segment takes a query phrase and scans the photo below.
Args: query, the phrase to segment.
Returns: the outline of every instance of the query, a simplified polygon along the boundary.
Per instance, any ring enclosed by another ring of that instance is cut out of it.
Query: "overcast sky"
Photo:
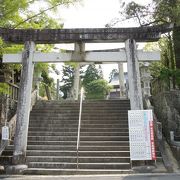
[[[71,6],[67,8],[65,7],[59,7],[59,10],[57,16],[56,14],[56,18],[62,18],[61,22],[65,23],[64,24],[64,28],[102,28],[114,18],[119,17],[120,4],[119,0],[82,0],[82,3]],[[104,49],[119,48],[124,46],[125,45],[121,43],[113,43],[99,44],[89,43],[91,44],[86,44],[86,50],[99,49]],[[115,65],[103,65],[103,70],[104,76],[108,81],[109,74],[113,68],[117,68],[117,65],[113,64]],[[137,23],[136,25],[134,21],[126,23],[121,23],[120,27],[128,27],[137,26]],[[144,5],[149,3],[152,1],[150,0],[135,0],[135,2],[140,3]],[[65,44],[67,45],[60,45],[59,47],[66,49],[74,49],[73,45],[69,45]],[[126,3],[132,1],[130,0],[126,0]],[[125,70],[126,72],[126,68],[125,66]],[[141,44],[140,47],[142,47]]]
[[[82,0],[82,3],[71,6],[69,8],[65,8],[61,7],[59,13],[60,17],[63,19],[65,28],[93,28],[97,27],[101,28],[103,27],[114,18],[119,16],[120,4],[120,0]],[[144,5],[149,3],[152,1],[150,0],[134,0],[135,2],[140,3]],[[134,24],[131,24],[131,25],[123,23],[122,26],[126,27],[130,26],[134,26]],[[125,2],[127,3],[133,0],[126,0]]]

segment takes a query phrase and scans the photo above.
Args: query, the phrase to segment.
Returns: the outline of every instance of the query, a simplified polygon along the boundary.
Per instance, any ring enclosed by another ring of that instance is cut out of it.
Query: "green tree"
[[[62,25],[53,18],[48,15],[47,12],[57,10],[57,7],[61,5],[69,5],[73,3],[79,1],[77,0],[42,0],[41,3],[46,4],[45,8],[43,9],[39,9],[39,12],[35,11],[33,11],[32,5],[34,5],[40,1],[38,0],[12,0],[14,1],[8,0],[2,0],[0,4],[0,27],[21,28],[35,28],[39,29],[46,28],[62,28]],[[41,70],[44,86],[46,87],[46,91],[49,95],[50,94],[49,90],[48,86],[52,86],[53,83],[49,83],[53,80],[48,75],[50,68],[51,70],[51,65],[46,64],[42,64],[40,65],[36,65],[35,68],[35,73],[39,74]],[[0,38],[0,61],[2,61],[2,54],[7,53],[15,53],[19,52],[23,50],[23,46],[21,45],[16,45],[8,44],[4,43]],[[44,52],[48,52],[52,50],[53,46],[54,45],[37,45],[36,50]],[[2,64],[2,62],[0,62],[0,68],[3,69],[12,69],[12,70],[16,69],[20,70],[21,69],[21,65],[12,65]],[[5,86],[1,85],[2,89]],[[50,96],[48,95],[47,96],[50,98]]]
[[[165,34],[164,40],[159,42],[161,53],[162,51],[161,55],[162,67],[168,68],[170,72],[175,72],[173,73],[167,73],[167,76],[172,75],[171,80],[175,89],[175,85],[178,78],[177,75],[176,71],[178,72],[180,68],[180,32],[178,27],[176,26],[180,26],[180,18],[179,20],[180,12],[180,1],[178,0],[153,0],[153,4],[144,6],[138,4],[133,1],[127,4],[123,0],[120,13],[123,17],[116,20],[115,25],[118,21],[133,19],[137,20],[138,24],[141,26],[145,26],[159,24],[172,23],[175,25],[173,31],[169,33]],[[112,22],[108,25],[110,26],[114,25]]]
[[[89,99],[105,99],[108,93],[110,88],[107,81],[103,79],[103,74],[102,69],[100,65],[97,68],[95,64],[90,64],[87,68],[84,74],[85,75],[81,77],[83,78],[82,85],[85,89],[86,93],[86,98]]]
[[[106,99],[107,96],[110,91],[111,87],[112,86],[109,86],[107,81],[103,79],[96,79],[98,80],[94,80],[87,84],[86,91],[86,98],[89,99]]]
[[[66,64],[63,66],[62,75],[62,81],[61,79],[62,86],[61,84],[60,89],[63,93],[63,98],[66,99],[70,93],[73,86],[74,78],[74,67],[72,65]]]
[[[8,0],[1,0],[0,5],[0,13],[1,11],[0,18],[0,27],[5,27],[18,28],[23,27],[24,29],[24,24],[30,21],[35,18],[39,17],[43,14],[45,14],[50,11],[57,11],[57,7],[61,5],[66,5],[66,6],[74,3],[79,1],[81,0],[41,0],[41,2],[38,1],[40,0],[12,0],[14,1]],[[38,12],[31,9],[35,9],[31,7],[34,6],[38,7],[38,3],[42,3],[46,5],[44,9],[39,8]]]
[[[95,64],[92,64],[88,65],[88,66],[83,77],[82,86],[84,86],[86,90],[87,85],[91,82],[98,79],[102,79],[103,78],[102,75],[102,69],[100,68],[96,68],[96,65]]]

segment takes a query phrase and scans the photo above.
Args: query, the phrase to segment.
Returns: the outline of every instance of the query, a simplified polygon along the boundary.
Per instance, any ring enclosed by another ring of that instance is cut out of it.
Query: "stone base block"
[[[26,165],[11,165],[13,166],[8,166],[6,169],[6,174],[23,174],[23,171],[27,169],[29,167]]]

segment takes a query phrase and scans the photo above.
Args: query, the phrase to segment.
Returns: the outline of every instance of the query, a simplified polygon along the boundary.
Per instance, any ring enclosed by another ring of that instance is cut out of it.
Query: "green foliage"
[[[153,78],[159,78],[160,77],[160,73],[163,68],[165,68],[165,66],[162,66],[164,65],[160,62],[154,62],[150,64],[150,71]]]
[[[0,18],[0,26],[3,27],[10,27],[16,22],[17,22],[18,19],[22,19],[20,17],[20,12],[26,11],[25,10],[29,5],[28,0],[1,0],[0,5],[0,13],[1,11]]]
[[[180,14],[180,1],[178,0],[162,0],[160,1],[154,0],[155,4],[154,12],[153,14],[153,18],[160,23],[178,23],[180,22],[179,18]]]
[[[24,28],[22,29],[31,28],[41,29],[46,28],[62,28],[62,24],[61,24],[47,13],[47,12],[57,10],[58,5],[69,5],[79,1],[80,0],[41,0],[41,2],[38,0],[1,0],[0,3],[0,27],[7,28]],[[39,63],[35,65],[35,75],[38,75],[42,73],[43,81],[41,86],[40,87],[40,92],[43,92],[42,87],[46,87],[46,93],[51,94],[47,91],[50,91],[54,88],[54,84],[53,79],[49,76],[49,72],[53,71],[57,74],[59,73],[55,67],[55,65],[51,65]],[[23,48],[23,45],[6,44],[0,38],[0,62],[2,61],[2,55],[5,53],[15,53],[22,52]],[[22,65],[14,65],[4,64],[0,63],[0,70],[1,69],[8,69],[12,70],[16,69],[20,72],[21,66]],[[36,50],[43,52],[47,52],[51,51],[54,46],[52,45],[37,45]],[[43,3],[45,8],[43,9],[42,9],[38,7],[35,9],[31,8],[34,6],[39,4],[37,3]],[[3,92],[7,91],[4,85],[1,85],[1,89],[5,88]]]
[[[173,70],[172,74],[173,72],[172,77],[175,77],[176,83],[180,90],[180,69],[177,69]]]
[[[146,44],[143,49],[146,51],[159,51],[160,50],[159,43],[157,42],[150,42],[146,43]]]
[[[139,24],[142,26],[146,21],[144,21],[144,19],[147,15],[147,7],[145,6],[140,5],[136,3],[133,1],[128,4],[127,5],[125,9],[126,18],[130,18],[129,17],[137,19]]]
[[[85,88],[86,94],[86,98],[89,99],[104,99],[108,91],[108,87],[109,88],[107,83],[104,79],[103,81],[103,76],[102,69],[100,65],[97,68],[95,64],[90,64],[87,68],[85,72],[84,76],[82,76],[83,80],[82,82],[82,86]]]
[[[8,84],[4,83],[0,83],[0,94],[8,94],[9,93],[8,90],[9,87]]]
[[[86,98],[89,99],[106,99],[106,97],[110,91],[111,87],[112,86],[109,86],[107,81],[103,79],[99,79],[95,80],[89,83],[88,84],[85,89],[86,91]]]
[[[176,84],[180,89],[180,69],[175,69],[177,70],[171,69],[170,69],[163,67],[165,68],[162,68],[160,72],[159,79],[160,79],[167,83],[170,81],[168,80],[175,78],[176,80]]]
[[[94,81],[95,80],[104,78],[102,76],[102,68],[101,70],[100,65],[98,69],[97,69],[95,64],[90,64],[87,68],[83,77],[82,86],[84,86],[86,88],[90,82]]]
[[[63,66],[62,77],[61,83],[64,83],[60,86],[60,90],[64,93],[63,98],[66,99],[68,95],[68,93],[70,93],[73,86],[74,81],[74,77],[75,69],[77,65],[77,63],[67,63]],[[96,66],[93,64],[92,64],[88,66],[85,72],[84,71],[82,66],[81,65],[80,73],[80,77],[82,80],[82,86],[86,89],[84,90],[88,89],[89,86],[88,85],[95,80],[102,79],[102,75],[103,76],[101,67],[100,65],[97,69]]]
[[[61,85],[60,88],[60,89],[63,93],[64,94],[63,97],[65,99],[67,98],[68,94],[73,86],[74,76],[74,71],[75,73],[74,69],[75,70],[72,64],[70,65],[65,64],[63,67],[62,74],[62,78],[61,83],[63,83],[62,87]]]
[[[0,5],[0,13],[1,11],[0,18],[0,27],[13,27],[17,28],[21,27],[25,28],[24,24],[28,25],[25,23],[29,22],[35,18],[40,18],[44,23],[45,25],[45,21],[48,17],[47,12],[50,11],[56,11],[58,6],[63,5],[68,5],[81,1],[79,0],[41,0],[41,2],[38,1],[40,0],[1,0]],[[39,7],[39,12],[33,11],[32,8],[34,6],[38,6],[38,3],[42,3],[45,5],[46,5],[44,9],[40,9]],[[35,28],[34,25],[32,26],[28,28]],[[44,18],[43,20],[43,16],[47,16]],[[52,18],[53,22],[55,21]]]

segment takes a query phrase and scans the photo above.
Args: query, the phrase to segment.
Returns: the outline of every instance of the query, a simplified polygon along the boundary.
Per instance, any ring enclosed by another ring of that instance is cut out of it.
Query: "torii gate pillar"
[[[127,60],[128,79],[129,83],[129,90],[130,98],[131,110],[142,110],[143,108],[142,94],[141,85],[140,77],[139,64],[137,57],[137,52],[136,43],[134,39],[128,39],[127,41],[126,39],[125,45]]]
[[[125,89],[124,80],[124,76],[123,63],[118,63],[119,74],[119,78],[120,92],[120,98],[123,97],[125,97]]]
[[[27,141],[28,131],[29,119],[31,100],[31,93],[32,89],[33,73],[34,69],[33,56],[35,49],[35,43],[30,41],[26,41],[28,42],[25,42],[25,47],[24,51],[22,55],[22,69],[20,87],[20,93],[18,101],[17,109],[17,113],[16,128],[14,144],[13,159],[13,165],[16,165],[14,166],[10,166],[9,169],[12,173],[20,173],[21,171],[22,170],[26,168],[26,155]]]
[[[76,100],[78,100],[79,93],[80,77],[80,64],[81,63],[77,62],[75,69],[74,79],[73,92],[72,90],[73,95],[73,99]],[[79,43],[75,43],[74,53],[72,55],[72,59],[76,61],[80,61],[84,61],[84,57],[82,56],[81,56],[85,51],[85,43],[83,43],[77,42]]]

